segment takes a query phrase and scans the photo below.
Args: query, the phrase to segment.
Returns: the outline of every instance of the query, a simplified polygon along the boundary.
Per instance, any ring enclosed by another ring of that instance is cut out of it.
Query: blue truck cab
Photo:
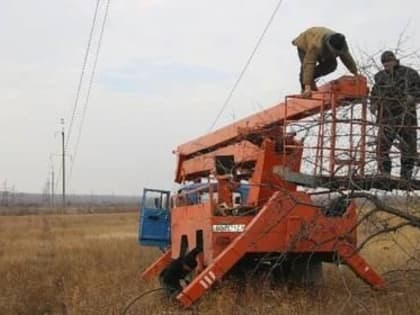
[[[171,196],[169,191],[163,190],[144,188],[139,211],[139,227],[138,240],[140,245],[158,247],[162,249],[166,249],[170,246],[171,226],[171,222],[170,218],[171,212]],[[210,185],[206,183],[194,183],[183,186],[177,193],[185,196],[187,200],[187,204],[196,204],[206,201],[203,197],[209,190]],[[241,184],[234,193],[234,205],[238,205],[245,204],[247,199],[249,188],[249,184]],[[211,184],[214,191],[218,190],[216,184]]]
[[[140,205],[139,228],[139,243],[144,246],[150,246],[159,247],[163,249],[168,247],[170,244],[170,191],[144,188]]]

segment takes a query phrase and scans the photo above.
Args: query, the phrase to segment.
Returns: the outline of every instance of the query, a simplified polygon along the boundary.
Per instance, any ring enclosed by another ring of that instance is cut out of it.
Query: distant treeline
[[[62,200],[61,195],[56,195],[53,201],[51,195],[30,193],[21,193],[6,191],[0,191],[0,207],[17,206],[41,206],[58,205],[62,204]],[[109,195],[108,195],[66,195],[66,204],[78,206],[79,205],[102,205],[125,204],[135,205],[139,203],[140,196]]]

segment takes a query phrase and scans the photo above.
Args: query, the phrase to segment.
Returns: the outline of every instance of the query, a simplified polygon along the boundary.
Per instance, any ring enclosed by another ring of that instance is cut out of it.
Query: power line
[[[65,150],[69,145],[70,141],[75,118],[82,90],[84,79],[88,65],[89,57],[92,47],[95,32],[98,20],[99,10],[101,0],[97,0],[96,3],[94,14],[92,18],[91,28],[90,26],[88,41],[83,60],[82,68],[79,79],[78,86],[76,91],[76,95],[71,116],[66,139],[65,144]],[[58,187],[61,171],[62,173],[62,166],[61,166],[57,176],[56,185],[56,190]]]
[[[97,0],[94,14],[89,34],[88,42],[83,61],[82,69],[80,75],[78,85],[76,92],[76,96],[74,102],[70,122],[67,133],[66,144],[66,149],[69,142],[72,132],[72,128],[79,101],[82,87],[83,80],[84,78],[88,60],[88,58],[92,44],[94,31],[95,30],[100,0]]]
[[[96,49],[92,71],[90,77],[88,88],[84,105],[82,113],[81,121],[79,127],[77,136],[74,150],[73,157],[70,170],[69,179],[71,178],[74,165],[77,155],[81,136],[86,115],[87,109],[89,102],[92,88],[95,75],[100,52],[102,45],[103,37],[105,28],[109,13],[110,0],[106,0],[106,5],[104,17],[103,19],[99,36],[98,44]]]
[[[259,47],[264,37],[272,23],[279,9],[283,2],[283,0],[280,0],[277,4],[265,27],[256,44],[245,64],[238,78],[229,93],[221,108],[216,116],[214,121],[210,127],[208,131],[210,132],[212,130],[227,106],[240,82],[251,62]]]

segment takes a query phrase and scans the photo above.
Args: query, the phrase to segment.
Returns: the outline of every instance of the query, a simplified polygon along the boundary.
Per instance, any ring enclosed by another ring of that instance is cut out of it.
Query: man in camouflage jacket
[[[385,51],[381,56],[381,61],[385,69],[380,71],[374,77],[375,83],[372,89],[370,110],[376,115],[379,126],[377,138],[377,148],[378,170],[383,174],[388,175],[391,173],[392,165],[389,154],[394,141],[398,139],[401,153],[401,168],[400,173],[401,177],[408,180],[411,179],[414,166],[417,160],[417,123],[416,104],[420,98],[420,77],[418,72],[411,68],[401,65],[392,51]]]

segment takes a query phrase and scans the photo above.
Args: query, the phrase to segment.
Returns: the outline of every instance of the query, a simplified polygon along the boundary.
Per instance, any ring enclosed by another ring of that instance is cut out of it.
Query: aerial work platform
[[[162,216],[170,220],[170,249],[141,275],[149,280],[181,262],[194,249],[198,248],[202,250],[194,279],[179,292],[177,299],[185,307],[190,306],[243,259],[249,257],[283,257],[275,262],[265,262],[275,269],[280,265],[290,263],[287,257],[306,256],[306,271],[310,272],[321,266],[321,262],[343,262],[359,277],[374,288],[379,289],[385,288],[385,282],[361,256],[358,250],[357,235],[358,220],[355,201],[349,199],[339,203],[340,209],[327,209],[315,204],[310,193],[297,190],[299,186],[327,189],[331,191],[379,189],[408,189],[409,185],[391,178],[375,177],[368,172],[375,152],[368,147],[371,124],[367,118],[367,102],[368,90],[366,78],[362,76],[344,76],[323,86],[308,99],[295,95],[285,97],[284,102],[179,146],[176,151],[178,160],[175,175],[175,182],[185,184],[171,199],[170,215],[159,209]],[[414,180],[410,185],[419,185]]]

